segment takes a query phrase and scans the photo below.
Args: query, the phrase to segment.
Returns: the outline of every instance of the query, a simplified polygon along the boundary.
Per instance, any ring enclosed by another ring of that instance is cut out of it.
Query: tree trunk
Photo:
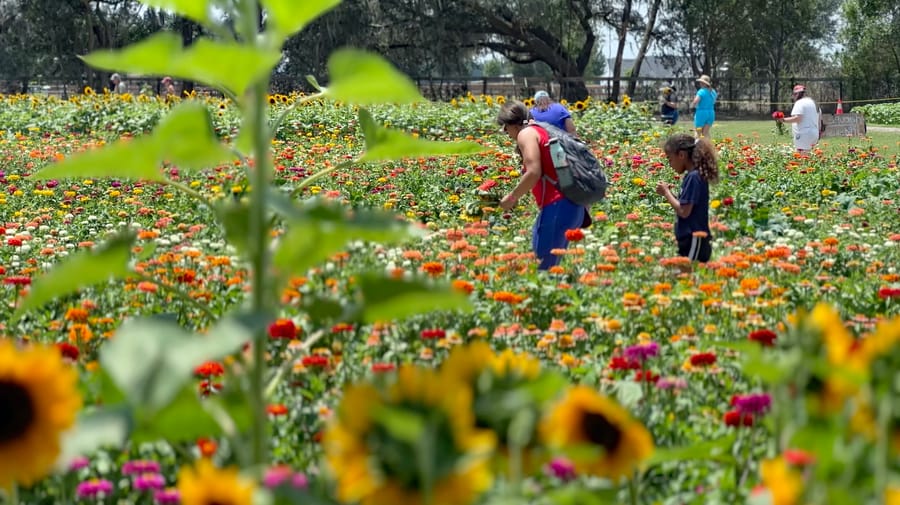
[[[647,24],[644,32],[639,50],[636,55],[632,72],[631,79],[629,82],[627,94],[633,97],[635,94],[637,86],[637,79],[639,75],[643,60],[652,42],[652,35],[655,27],[655,23],[662,0],[653,0],[648,15]]]
[[[182,38],[183,47],[187,47],[193,44],[196,23],[190,19],[184,18],[179,18],[180,30]],[[195,82],[186,80],[182,82],[182,95],[190,93],[195,89]]]
[[[627,40],[628,26],[631,15],[632,4],[632,0],[625,0],[623,4],[623,10],[621,19],[621,23],[618,28],[618,40],[617,51],[613,70],[611,96],[609,97],[609,101],[614,102],[618,102],[621,86],[622,64],[624,50]]]

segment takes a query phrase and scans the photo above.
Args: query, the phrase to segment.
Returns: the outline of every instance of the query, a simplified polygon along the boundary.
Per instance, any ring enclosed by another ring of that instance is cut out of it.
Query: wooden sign
[[[854,113],[847,113],[838,115],[826,114],[821,114],[821,137],[841,137],[866,136],[866,126],[864,116]]]

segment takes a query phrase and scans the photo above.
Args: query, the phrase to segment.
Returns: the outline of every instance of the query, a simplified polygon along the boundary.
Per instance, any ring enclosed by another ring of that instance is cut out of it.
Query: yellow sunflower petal
[[[0,487],[5,487],[14,482],[28,485],[49,474],[60,453],[60,435],[74,424],[77,412],[81,405],[81,398],[77,388],[77,372],[64,362],[58,350],[50,347],[34,346],[19,350],[10,341],[0,341],[0,412],[4,412],[5,419],[0,430]]]

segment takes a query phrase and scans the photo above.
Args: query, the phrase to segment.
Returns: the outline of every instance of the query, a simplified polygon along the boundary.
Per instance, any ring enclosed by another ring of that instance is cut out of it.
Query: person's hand
[[[504,197],[500,202],[500,208],[504,210],[504,211],[508,211],[512,209],[516,206],[518,199],[514,198],[511,194]]]
[[[656,190],[657,194],[661,195],[665,195],[670,192],[670,188],[668,184],[665,182],[661,181],[656,185]]]

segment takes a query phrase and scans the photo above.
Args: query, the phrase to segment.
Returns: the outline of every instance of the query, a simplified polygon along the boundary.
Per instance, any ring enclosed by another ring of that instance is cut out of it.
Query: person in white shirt
[[[794,103],[790,116],[785,117],[781,120],[786,123],[791,123],[795,147],[798,152],[810,151],[817,142],[819,138],[820,119],[817,106],[813,99],[807,96],[805,86],[799,84],[793,87],[792,96]]]

